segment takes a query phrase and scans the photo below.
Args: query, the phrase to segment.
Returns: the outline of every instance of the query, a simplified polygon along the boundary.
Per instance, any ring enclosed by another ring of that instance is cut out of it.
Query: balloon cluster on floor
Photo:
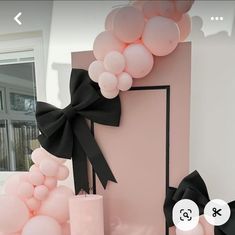
[[[14,175],[7,180],[4,188],[5,194],[0,196],[0,235],[70,235],[68,199],[74,195],[73,191],[69,188],[65,186],[57,186],[58,180],[65,180],[69,175],[69,170],[64,164],[66,160],[55,157],[42,148],[37,148],[32,154],[32,159],[34,163],[28,172]]]
[[[120,91],[126,91],[130,89],[133,82],[133,78],[139,79],[145,77],[152,70],[154,62],[154,56],[165,56],[174,51],[178,44],[186,39],[191,30],[191,21],[190,17],[187,13],[192,6],[194,0],[168,0],[156,1],[152,0],[150,1],[136,1],[132,4],[124,7],[114,9],[107,17],[105,23],[105,31],[100,33],[96,38],[94,42],[93,49],[94,55],[96,59],[89,67],[89,76],[93,81],[98,83],[104,97],[111,99],[117,96]]]

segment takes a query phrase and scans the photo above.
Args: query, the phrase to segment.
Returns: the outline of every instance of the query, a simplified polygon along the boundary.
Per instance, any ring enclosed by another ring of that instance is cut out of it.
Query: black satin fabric
[[[83,190],[89,193],[89,188],[87,164],[87,159],[89,160],[102,184],[105,189],[109,180],[117,182],[90,130],[87,124],[86,119],[96,123],[112,126],[119,126],[121,111],[121,106],[119,97],[110,100],[103,97],[98,88],[90,79],[87,71],[82,69],[73,69],[71,74],[70,85],[71,102],[65,109],[60,109],[54,106],[44,102],[37,102],[36,115],[37,123],[41,134],[38,138],[42,147],[55,156],[62,158],[72,159],[73,163],[74,180],[76,194]]]

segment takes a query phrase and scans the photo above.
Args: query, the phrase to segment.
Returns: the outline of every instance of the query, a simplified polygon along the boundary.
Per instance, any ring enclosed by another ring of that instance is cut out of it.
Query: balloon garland
[[[73,191],[69,188],[65,186],[57,186],[58,180],[65,180],[69,175],[69,170],[64,164],[66,160],[55,157],[42,148],[38,148],[32,152],[32,160],[34,163],[30,168],[29,172],[21,174],[16,174],[10,177],[6,182],[4,187],[5,195],[0,195],[0,234],[3,235],[60,235],[70,235],[69,216],[68,199],[74,195]]]
[[[94,41],[93,50],[96,60],[90,64],[88,71],[90,77],[94,82],[98,83],[103,96],[109,99],[116,97],[120,91],[126,91],[130,89],[134,79],[139,79],[144,77],[150,73],[154,64],[154,56],[165,56],[173,52],[179,43],[185,40],[188,36],[191,30],[191,18],[187,13],[192,7],[194,0],[163,0],[161,1],[135,1],[130,5],[115,9],[110,12],[106,18],[105,23],[105,31],[100,33]]]

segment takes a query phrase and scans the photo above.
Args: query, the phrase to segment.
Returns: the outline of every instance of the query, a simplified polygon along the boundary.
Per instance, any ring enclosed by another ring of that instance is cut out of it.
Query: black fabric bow
[[[86,119],[101,124],[113,126],[118,126],[120,121],[121,109],[120,101],[119,97],[109,100],[103,97],[100,93],[98,87],[93,84],[90,79],[87,71],[82,69],[73,69],[71,74],[70,85],[71,102],[65,109],[59,109],[54,106],[44,102],[37,102],[36,117],[39,129],[41,134],[38,138],[42,147],[55,156],[62,158],[72,159],[73,163],[74,181],[76,194],[83,190],[89,193],[89,188],[87,162],[87,157],[101,182],[104,188],[106,188],[108,181],[117,182],[93,136],[87,124]]]
[[[175,204],[179,201],[183,199],[189,199],[195,202],[199,208],[200,215],[203,214],[205,206],[210,200],[207,189],[206,185],[199,173],[196,170],[183,179],[180,184],[178,188],[168,187],[167,193],[164,205],[164,211],[166,219],[167,225],[169,227],[174,226],[172,215],[173,208]],[[231,210],[231,214],[230,218],[227,223],[221,226],[215,226],[214,231],[215,235],[235,235],[235,200],[229,204]]]

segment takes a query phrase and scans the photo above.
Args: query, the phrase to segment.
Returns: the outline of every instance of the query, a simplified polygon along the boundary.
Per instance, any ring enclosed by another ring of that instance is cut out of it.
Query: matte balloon
[[[58,180],[63,180],[67,179],[69,175],[69,171],[68,167],[64,166],[60,166],[58,172],[57,171],[57,176],[56,176]]]
[[[117,88],[118,80],[117,82],[117,77],[113,74],[109,72],[105,72],[101,74],[99,78],[99,85],[102,90],[111,91]]]
[[[39,210],[41,203],[40,201],[35,198],[31,197],[33,198],[31,198],[27,200],[26,199],[26,204],[30,210],[31,211],[35,211]]]
[[[60,224],[54,219],[50,217],[46,216],[36,216],[31,219],[28,222],[25,226],[22,231],[22,235],[63,235],[62,232],[62,230]]]
[[[105,70],[104,66],[103,61],[95,60],[97,61],[94,61],[90,64],[88,69],[88,73],[91,79],[92,81],[93,79],[93,81],[98,83],[98,80],[101,73],[105,72]]]
[[[140,10],[141,12],[143,9],[143,8],[145,1],[139,0],[137,0],[133,2],[132,5],[134,7]]]
[[[38,185],[42,185],[44,181],[45,177],[44,176],[41,172],[37,172],[33,171],[31,172],[29,172],[28,175],[28,179],[31,184],[38,186]]]
[[[175,6],[177,11],[183,14],[184,13],[188,12],[191,8],[194,2],[194,0],[179,0],[175,1]]]
[[[31,157],[33,162],[37,165],[39,165],[42,160],[46,158],[47,158],[47,154],[44,150],[43,148],[38,148],[36,149],[32,152],[32,153]]]
[[[201,224],[200,223],[193,229],[188,231],[184,231],[180,230],[177,228],[176,229],[176,235],[204,235],[204,230]]]
[[[162,1],[158,1],[158,3],[159,11],[158,9],[159,15],[170,18],[174,13],[175,11],[175,7],[173,1],[167,0],[160,0]]]
[[[142,38],[144,44],[154,55],[159,56],[164,56],[170,54],[177,46],[179,42],[180,38],[180,34],[178,26],[173,20],[164,17],[158,16],[151,18],[146,24],[146,25]]]
[[[6,194],[13,195],[17,195],[18,193],[18,187],[20,182],[19,177],[21,175],[17,174],[13,174],[15,175],[10,176],[6,181],[4,185],[4,191]]]
[[[54,161],[59,164],[62,164],[66,162],[67,160],[64,158],[60,158],[50,153],[43,148],[42,148],[45,152],[49,158],[49,159]]]
[[[57,175],[57,172],[59,167],[58,163],[54,162],[56,161],[50,160],[45,160],[41,161],[41,162],[39,166],[40,171],[46,176],[52,176],[52,177]]]
[[[23,198],[29,198],[33,196],[34,188],[32,184],[27,182],[21,182],[18,187],[18,195]]]
[[[34,164],[34,165],[31,166],[29,170],[29,172],[41,172],[39,168],[39,167]]]
[[[47,195],[48,197],[49,192],[48,188],[44,185],[40,185],[40,186],[35,187],[34,192],[34,194],[33,194],[36,199],[41,201],[46,199]]]
[[[108,30],[113,30],[113,21],[115,16],[117,12],[120,8],[115,8],[117,9],[113,9],[107,16],[105,20],[105,29]]]
[[[44,184],[47,188],[51,190],[52,189],[54,189],[57,185],[57,179],[54,177],[46,177],[44,183]]]
[[[118,96],[119,92],[119,89],[116,88],[116,89],[110,91],[104,90],[101,89],[101,93],[104,97],[108,99],[112,99]]]
[[[183,42],[189,35],[191,31],[191,19],[189,15],[188,14],[184,14],[179,22],[177,22],[179,28],[180,34],[180,41]]]
[[[114,74],[119,74],[124,70],[125,66],[125,59],[122,53],[115,51],[111,51],[105,56],[104,61],[104,66],[106,70]]]
[[[113,30],[118,39],[126,43],[130,43],[133,42],[139,38],[140,38],[144,28],[145,23],[144,16],[142,12],[136,8],[132,6],[125,6],[127,7],[123,7],[117,12],[113,21]]]
[[[59,187],[53,190],[46,199],[46,200],[43,201],[38,213],[38,214],[42,215],[46,215],[51,217],[55,219],[60,223],[62,224],[68,221],[69,219],[69,206],[68,202],[69,198],[73,196],[74,195],[72,191],[72,190],[67,187],[63,186],[59,186]]]
[[[125,71],[130,74],[133,78],[141,78],[147,75],[151,70],[154,62],[152,54],[142,45],[140,44],[131,44],[125,49],[123,53],[126,60],[126,66]]]
[[[111,51],[117,51],[122,52],[125,47],[125,43],[121,42],[118,38],[115,37],[111,31],[103,31],[105,32],[101,32],[96,38],[93,45],[93,51],[95,56],[97,60],[103,60],[106,54]]]
[[[132,85],[133,81],[132,77],[131,77],[128,73],[124,72],[119,75],[118,76],[118,86],[119,90],[124,91],[126,91],[130,89]]]
[[[29,211],[27,207],[24,203],[24,202],[15,196],[7,195],[1,195],[0,198],[0,232],[7,233],[14,233],[20,231],[28,220],[29,218]]]
[[[153,17],[159,15],[159,10],[160,6],[159,5],[159,1],[155,1],[155,0],[153,1],[146,1],[143,6],[143,10],[144,16],[148,19]]]
[[[24,172],[26,173],[20,173],[19,178],[21,183],[22,182],[29,182],[29,180],[28,175],[29,177],[28,172]]]

